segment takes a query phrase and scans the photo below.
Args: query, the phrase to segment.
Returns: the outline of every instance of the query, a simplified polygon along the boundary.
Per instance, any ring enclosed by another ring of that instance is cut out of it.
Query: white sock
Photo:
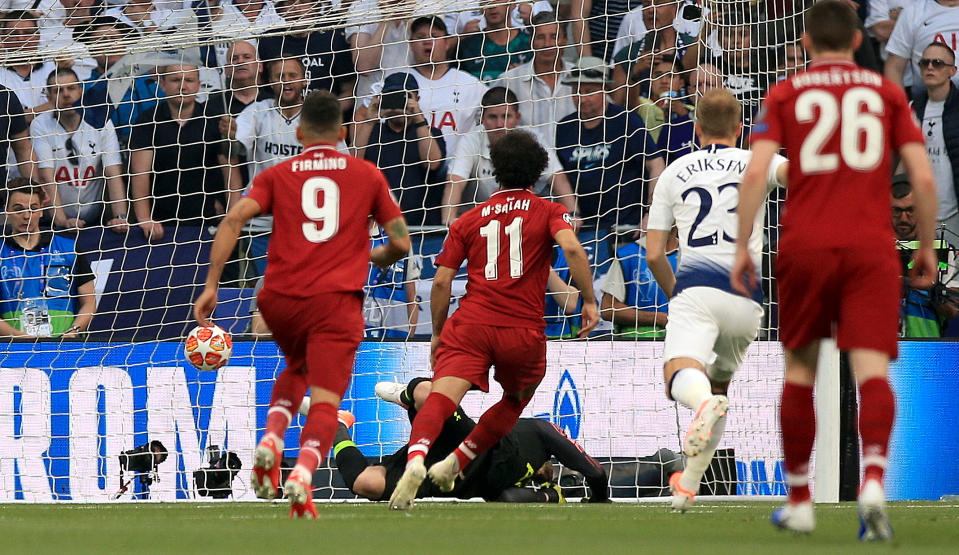
[[[673,376],[670,393],[674,400],[696,412],[704,401],[713,395],[709,379],[703,371],[695,368],[686,368],[680,370]]]
[[[680,482],[680,486],[688,491],[697,492],[703,475],[708,468],[714,453],[718,446],[724,432],[726,423],[726,415],[717,420],[713,427],[708,445],[700,454],[695,457],[687,457],[686,464]]]

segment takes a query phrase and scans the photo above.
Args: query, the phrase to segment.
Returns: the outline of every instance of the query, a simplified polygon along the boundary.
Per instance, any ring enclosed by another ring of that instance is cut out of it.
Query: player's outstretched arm
[[[218,284],[224,267],[235,246],[242,228],[248,220],[260,213],[261,207],[257,201],[248,197],[242,199],[231,208],[219,226],[211,249],[209,266],[204,290],[195,302],[194,309],[194,317],[199,324],[205,326],[213,324],[208,320],[216,305]]]
[[[667,297],[671,297],[675,286],[676,280],[672,267],[669,262],[666,255],[666,246],[670,231],[651,229],[647,231],[646,253],[647,263],[661,289],[666,293]]]
[[[929,288],[934,284],[938,270],[938,260],[933,249],[937,211],[936,185],[934,175],[925,145],[914,142],[903,145],[900,149],[900,155],[907,171],[914,195],[917,215],[918,236],[920,241],[920,247],[915,254],[915,261],[911,273],[912,286],[921,289]]]
[[[578,335],[581,338],[589,335],[599,322],[599,313],[593,288],[592,275],[588,258],[584,249],[573,231],[569,228],[560,230],[554,235],[554,239],[563,251],[567,259],[572,277],[580,291],[580,295],[583,301],[582,316],[582,327]]]
[[[378,246],[373,249],[370,254],[370,259],[373,264],[381,268],[387,268],[408,254],[411,247],[411,242],[407,226],[404,218],[400,216],[389,221],[383,226],[388,237],[387,243]]]
[[[755,265],[749,253],[748,246],[755,219],[767,189],[769,167],[774,156],[781,146],[773,140],[756,140],[752,146],[752,158],[745,171],[742,182],[739,187],[739,202],[737,210],[738,222],[736,241],[736,255],[730,277],[732,289],[750,298],[750,290],[754,290],[758,287]]]
[[[559,430],[556,426],[549,422],[536,419],[536,429],[543,445],[550,455],[556,458],[563,467],[579,472],[585,477],[590,489],[590,502],[608,502],[609,497],[607,472],[599,462],[584,451],[582,447]]]

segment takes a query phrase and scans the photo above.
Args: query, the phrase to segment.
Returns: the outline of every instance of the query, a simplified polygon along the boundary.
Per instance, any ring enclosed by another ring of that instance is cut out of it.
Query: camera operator
[[[901,336],[910,338],[923,337],[942,337],[944,323],[959,316],[959,280],[955,248],[942,238],[933,243],[939,255],[940,265],[939,276],[934,286],[927,290],[913,288],[909,286],[907,269],[912,259],[912,253],[917,244],[917,223],[911,185],[906,175],[898,175],[893,178],[892,195],[892,223],[903,263],[903,298],[901,310]]]
[[[419,88],[412,74],[400,72],[389,75],[384,81],[380,95],[375,96],[368,108],[362,106],[357,109],[355,139],[356,156],[372,162],[382,171],[399,203],[407,222],[413,226],[439,224],[439,206],[442,201],[442,191],[439,185],[444,182],[443,162],[446,152],[445,142],[440,131],[430,126],[419,105]]]

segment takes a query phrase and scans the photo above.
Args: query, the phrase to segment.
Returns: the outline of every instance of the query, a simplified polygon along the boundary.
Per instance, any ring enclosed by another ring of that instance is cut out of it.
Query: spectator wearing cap
[[[52,106],[43,93],[47,77],[58,68],[54,61],[36,61],[39,42],[39,31],[36,17],[33,13],[22,10],[15,10],[5,13],[0,19],[0,44],[6,57],[14,56],[22,60],[0,68],[0,84],[14,92],[25,110],[24,115],[29,122],[39,113],[49,110]]]
[[[546,11],[532,16],[533,32],[532,39],[533,57],[531,61],[506,71],[490,87],[503,86],[516,95],[518,101],[517,105],[522,123],[536,131],[549,147],[553,146],[556,122],[564,116],[574,111],[571,86],[562,84],[573,64],[563,59],[562,53],[567,44],[566,27],[560,23],[556,11]]]
[[[514,129],[522,124],[522,118],[517,109],[517,97],[512,91],[502,87],[493,87],[483,96],[482,103],[481,127],[474,130],[459,141],[451,159],[448,182],[444,193],[443,214],[443,225],[451,225],[460,214],[469,210],[473,205],[486,201],[500,187],[494,176],[489,149],[509,130]],[[575,198],[554,152],[548,149],[548,165],[534,188],[534,194],[555,197],[572,215],[577,212]],[[467,200],[463,204],[464,192]],[[534,132],[534,136],[539,140],[539,136]]]
[[[613,83],[609,77],[609,69],[602,60],[594,57],[583,57],[575,64],[565,83],[573,87],[576,111],[561,119],[556,130],[556,152],[576,196],[584,225],[603,228],[618,224],[639,225],[641,204],[649,202],[656,180],[665,166],[663,158],[656,154],[656,146],[647,133],[641,117],[607,101],[607,89]]]
[[[959,167],[959,92],[953,79],[957,72],[955,64],[955,54],[950,47],[939,42],[933,42],[924,49],[918,65],[919,76],[926,89],[917,93],[912,106],[921,124],[927,149],[937,184],[938,211],[937,219],[948,231],[947,239],[953,242],[959,241]]]
[[[450,66],[448,59],[450,41],[444,21],[438,17],[417,17],[410,23],[410,47],[412,54],[412,74],[417,83],[419,105],[433,127],[441,131],[447,146],[447,152],[453,152],[460,137],[477,126],[477,109],[487,89],[475,76]]]
[[[112,123],[122,146],[127,144],[133,123],[144,113],[156,106],[159,98],[163,96],[152,73],[144,73],[134,78],[117,102],[116,95],[108,90],[111,80],[108,76],[112,67],[125,56],[116,48],[117,43],[132,38],[135,31],[115,18],[103,16],[93,20],[84,29],[80,38],[91,45],[96,51],[95,58],[97,65],[84,85],[84,90],[81,102],[84,109],[84,119],[95,128],[103,128],[108,121]]]
[[[446,144],[440,131],[431,126],[419,106],[418,84],[412,74],[399,72],[388,76],[384,81],[381,94],[374,97],[369,107],[361,105],[357,110],[355,141],[356,156],[373,162],[384,174],[402,209],[407,222],[411,225],[438,225],[440,221],[438,209],[441,202],[442,164],[446,154]]]
[[[933,289],[917,289],[912,287],[905,281],[900,315],[902,336],[911,338],[920,337],[941,337],[944,323],[959,316],[959,268],[955,249],[949,241],[937,238],[934,247],[940,253],[940,271]],[[904,262],[911,262],[913,252],[918,246],[917,219],[911,185],[906,174],[900,174],[893,177],[891,192],[892,224],[900,251]]]
[[[486,24],[486,28],[482,31],[464,36],[460,39],[457,57],[461,68],[485,82],[494,80],[507,70],[525,63],[531,59],[530,46],[532,37],[522,28],[510,27],[509,22],[510,1],[506,0],[484,0],[482,4]]]

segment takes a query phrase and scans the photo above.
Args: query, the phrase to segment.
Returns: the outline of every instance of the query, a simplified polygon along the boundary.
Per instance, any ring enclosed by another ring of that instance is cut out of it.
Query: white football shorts
[[[707,374],[717,382],[728,382],[734,372],[740,367],[747,349],[752,341],[756,338],[763,315],[763,308],[753,300],[711,287],[689,287],[672,298],[669,302],[664,349],[664,361],[680,358],[691,358],[700,362],[707,370]]]

